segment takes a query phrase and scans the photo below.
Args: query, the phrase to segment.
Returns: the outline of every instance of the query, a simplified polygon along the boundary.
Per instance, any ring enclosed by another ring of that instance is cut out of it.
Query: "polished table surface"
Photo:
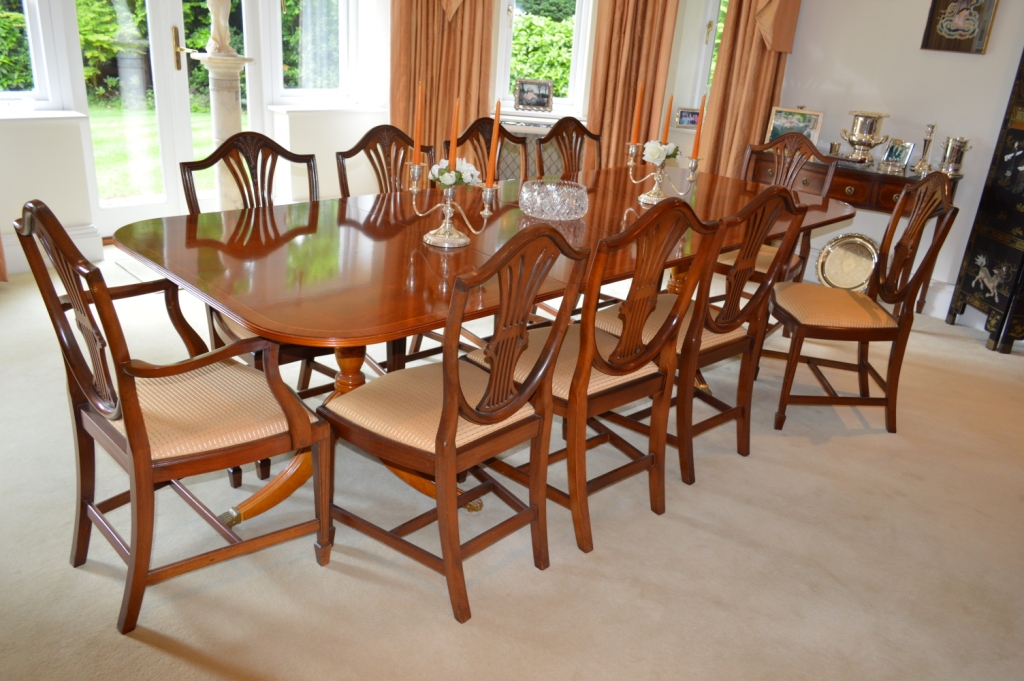
[[[481,191],[460,187],[455,194],[477,234],[471,234],[456,214],[456,228],[472,237],[469,247],[446,250],[424,245],[421,235],[439,225],[438,213],[419,218],[413,206],[414,195],[407,192],[148,220],[127,225],[115,232],[116,245],[258,335],[280,342],[323,347],[358,347],[400,338],[444,326],[455,276],[481,265],[518,231],[535,222],[516,207],[518,182],[503,185],[494,217],[481,218]],[[588,188],[589,210],[582,220],[555,224],[574,246],[594,246],[600,239],[619,232],[646,210],[635,198],[653,183],[632,184],[625,166],[581,173],[574,178]],[[692,189],[683,194],[703,221],[733,215],[763,189],[765,185],[701,173]],[[844,202],[800,193],[799,198],[809,209],[802,227],[807,230],[850,219],[856,211]],[[496,310],[498,288],[485,286],[467,310],[467,318],[486,316]],[[557,297],[564,289],[569,266],[561,259],[541,289],[540,299]],[[629,277],[633,270],[632,253],[623,251],[608,267],[608,282]],[[688,234],[677,248],[669,264],[684,264],[695,251],[699,235]],[[414,200],[421,213],[441,200],[439,189],[420,191]],[[684,186],[683,169],[668,169],[676,186]],[[740,232],[727,236],[726,247],[740,242]],[[779,223],[774,232],[783,233],[787,224]]]

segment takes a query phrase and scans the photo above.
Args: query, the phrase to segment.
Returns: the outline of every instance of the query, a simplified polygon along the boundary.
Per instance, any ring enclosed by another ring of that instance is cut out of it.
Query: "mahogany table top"
[[[253,209],[137,221],[118,230],[113,237],[117,246],[257,334],[279,342],[318,347],[365,346],[443,327],[447,316],[451,287],[456,276],[482,264],[519,230],[534,222],[517,207],[518,182],[504,183],[496,213],[486,221],[480,216],[480,191],[459,187],[455,196],[469,218],[474,234],[456,217],[456,228],[472,237],[470,246],[446,251],[423,244],[421,235],[439,225],[438,212],[424,218],[415,215],[410,192],[363,196]],[[574,246],[590,245],[621,230],[646,210],[635,198],[653,183],[631,184],[626,167],[580,173],[575,179],[588,187],[589,211],[581,221],[555,224]],[[694,188],[685,195],[702,220],[718,219],[735,213],[765,188],[761,184],[701,173]],[[813,229],[851,218],[856,210],[842,201],[801,193],[798,198],[809,207],[802,228]],[[467,319],[491,315],[497,307],[497,287],[484,287],[467,310]],[[556,298],[564,289],[569,266],[557,263],[540,291],[540,299]],[[608,282],[632,275],[632,254],[622,253],[608,268]],[[700,235],[688,234],[677,248],[670,264],[684,264],[695,250]],[[421,213],[441,200],[440,190],[420,191],[415,201]],[[682,169],[669,169],[676,186],[684,185]],[[727,237],[727,246],[740,243],[741,233]],[[783,233],[786,224],[778,224],[774,231]]]

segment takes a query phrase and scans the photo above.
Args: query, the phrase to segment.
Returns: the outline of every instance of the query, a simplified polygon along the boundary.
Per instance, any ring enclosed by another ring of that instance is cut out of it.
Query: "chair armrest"
[[[172,287],[176,290],[178,286],[166,279],[108,288],[108,292],[112,300],[116,300],[165,291]],[[59,297],[63,312],[73,309],[69,298],[66,294]],[[94,304],[90,290],[84,290],[81,295],[88,304]]]
[[[249,353],[261,352],[269,349],[273,342],[260,338],[249,338],[215,350],[195,356],[177,363],[166,365],[155,365],[142,360],[129,360],[122,365],[126,373],[135,378],[151,379],[179,375],[238,356]]]

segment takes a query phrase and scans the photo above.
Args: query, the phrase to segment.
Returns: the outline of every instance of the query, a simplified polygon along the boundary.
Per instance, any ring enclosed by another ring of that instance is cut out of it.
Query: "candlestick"
[[[500,141],[500,124],[501,104],[499,99],[496,103],[494,122],[491,139],[490,151],[488,161],[486,179],[486,187],[493,188],[495,180],[495,171],[497,152]]]
[[[642,109],[642,104],[644,89],[644,83],[639,83],[637,98],[635,105],[633,124],[632,132],[630,140],[630,144],[637,145],[639,140],[639,132]]]
[[[412,158],[412,163],[416,165],[420,164],[421,160],[422,113],[423,101],[423,84],[421,80],[417,87],[417,94],[415,107],[414,124],[414,138]]]
[[[458,143],[458,124],[460,108],[460,99],[456,99],[455,103],[452,123],[451,140],[449,158],[449,171],[454,172],[456,168],[456,155]]]
[[[696,163],[691,161],[690,170],[690,176],[686,178],[688,183],[685,187],[685,191],[680,191],[674,184],[664,168],[664,162],[655,165],[655,171],[639,179],[634,178],[634,169],[637,164],[637,159],[641,152],[642,146],[638,144],[627,144],[629,179],[635,184],[640,184],[653,177],[654,182],[654,188],[636,198],[643,205],[653,205],[667,197],[662,188],[663,183],[667,182],[677,194],[683,195],[692,188],[695,177]]]
[[[674,96],[670,96],[664,122],[661,140],[661,144],[664,145],[668,143],[668,138],[669,124],[671,120],[673,111]]]
[[[693,146],[691,152],[691,158],[698,158],[699,152],[700,139],[704,117],[706,98],[705,94],[702,98],[696,126]]]

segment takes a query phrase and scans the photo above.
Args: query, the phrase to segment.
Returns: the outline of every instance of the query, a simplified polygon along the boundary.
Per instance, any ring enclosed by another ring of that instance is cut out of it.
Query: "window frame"
[[[65,95],[60,78],[62,72],[60,67],[62,56],[59,49],[63,42],[60,38],[60,26],[50,7],[50,3],[37,0],[22,0],[34,86],[32,90],[0,91],[0,100],[29,100],[33,102],[33,111],[65,110]]]
[[[577,0],[568,93],[567,97],[553,97],[552,111],[519,111],[514,108],[514,95],[506,91],[511,77],[511,63],[512,37],[515,0],[502,0],[498,5],[497,67],[496,72],[495,95],[502,103],[503,118],[526,118],[530,119],[545,118],[556,119],[568,116],[585,119],[586,86],[591,49],[592,15],[594,0]]]

